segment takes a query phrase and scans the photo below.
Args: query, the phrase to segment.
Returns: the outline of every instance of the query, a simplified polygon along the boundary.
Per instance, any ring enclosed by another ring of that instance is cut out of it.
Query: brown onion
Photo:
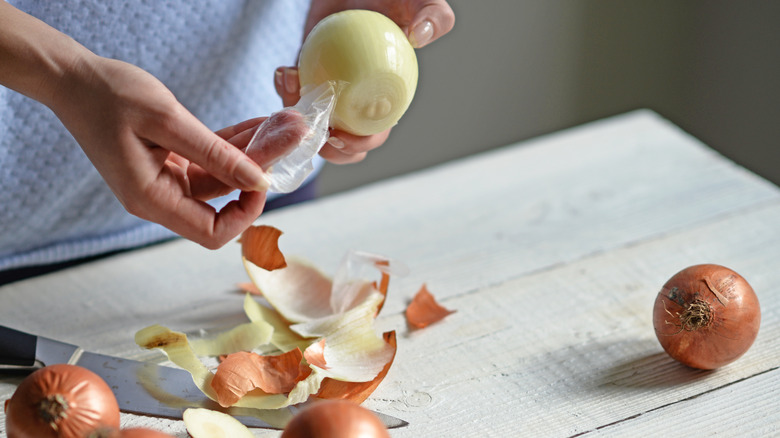
[[[37,370],[25,378],[16,390],[6,407],[6,431],[9,438],[45,438],[50,437],[81,438],[101,426],[119,427],[119,408],[115,397],[108,385],[96,374],[85,368],[73,365],[59,364],[45,367]]]
[[[732,270],[719,265],[705,264],[689,267],[679,272],[667,281],[657,296],[654,307],[653,320],[656,335],[663,348],[671,357],[688,366],[700,369],[714,369],[732,362],[744,354],[756,339],[760,323],[760,308],[756,294],[744,278]]]
[[[386,428],[379,418],[370,411],[353,402],[339,400],[341,401],[320,401],[298,413],[290,422],[282,433],[281,438],[389,438],[390,436]]]
[[[85,436],[88,438],[174,438],[174,436],[152,429],[141,427],[137,427],[122,429],[110,427],[102,427]]]

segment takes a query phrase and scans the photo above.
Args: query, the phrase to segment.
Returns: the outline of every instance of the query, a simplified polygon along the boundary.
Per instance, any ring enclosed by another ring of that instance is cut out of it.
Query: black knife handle
[[[0,325],[0,365],[22,366],[26,367],[35,365],[36,359],[37,336],[19,331]]]

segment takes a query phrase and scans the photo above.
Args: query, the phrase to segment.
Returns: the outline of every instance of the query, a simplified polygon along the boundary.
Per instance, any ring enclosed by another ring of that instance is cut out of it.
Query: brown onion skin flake
[[[653,322],[656,335],[662,347],[674,359],[692,368],[711,370],[727,365],[740,357],[750,348],[757,336],[760,324],[760,308],[757,295],[745,279],[734,271],[723,266],[712,264],[701,264],[683,269],[668,280],[656,297],[653,313]]]

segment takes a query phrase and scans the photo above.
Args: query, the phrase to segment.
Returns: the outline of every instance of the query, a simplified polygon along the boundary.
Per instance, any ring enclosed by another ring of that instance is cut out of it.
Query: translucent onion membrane
[[[654,305],[653,320],[656,335],[663,348],[671,357],[688,366],[700,369],[715,369],[731,363],[747,352],[757,336],[760,324],[760,309],[758,299],[753,289],[742,276],[730,269],[719,265],[707,264],[692,266],[682,270],[669,279],[658,294]]]
[[[378,335],[375,328],[375,318],[385,300],[390,273],[404,272],[404,267],[381,256],[360,252],[350,252],[343,260],[335,278],[331,280],[310,264],[298,259],[286,260],[285,267],[267,270],[255,265],[246,255],[256,260],[269,260],[263,256],[256,257],[255,251],[244,250],[244,265],[257,291],[270,306],[263,305],[249,293],[245,294],[244,309],[249,322],[207,339],[189,340],[185,334],[155,324],[136,333],[136,342],[143,348],[160,348],[173,363],[190,372],[196,385],[209,397],[223,406],[262,409],[276,409],[305,402],[311,397],[344,399],[359,403],[366,399],[387,374],[396,352],[395,332]],[[277,230],[270,227],[256,228],[251,233],[269,233],[269,236],[255,235],[241,242],[276,242]],[[205,364],[203,356],[224,356],[214,372]],[[360,277],[368,267],[381,274],[379,282]],[[276,244],[272,244],[268,250],[275,251]]]
[[[339,96],[330,121],[333,127],[358,135],[369,135],[385,131],[395,125],[408,108],[414,96],[418,78],[418,65],[414,50],[403,31],[391,20],[380,13],[364,10],[347,10],[330,15],[316,25],[307,37],[302,47],[299,60],[299,73],[302,95],[324,83],[331,82],[337,85]]]

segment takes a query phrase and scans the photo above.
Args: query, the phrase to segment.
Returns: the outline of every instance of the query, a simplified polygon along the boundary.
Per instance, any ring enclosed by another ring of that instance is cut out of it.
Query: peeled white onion
[[[366,10],[347,10],[330,15],[318,23],[306,38],[301,50],[299,62],[299,72],[302,94],[330,80],[336,85],[339,95],[332,118],[332,127],[357,135],[369,135],[382,132],[394,126],[409,107],[416,89],[418,77],[418,65],[414,49],[401,29],[390,19],[380,13]]]

